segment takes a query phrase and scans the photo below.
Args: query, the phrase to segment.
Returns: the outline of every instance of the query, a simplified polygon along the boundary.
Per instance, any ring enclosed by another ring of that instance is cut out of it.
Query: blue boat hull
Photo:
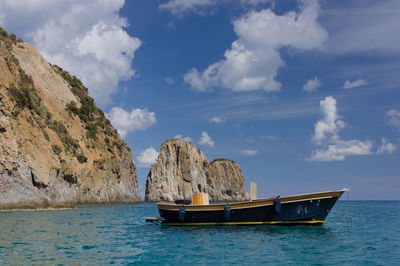
[[[282,197],[278,202],[274,199],[268,199],[238,203],[215,204],[207,205],[186,205],[164,204],[158,204],[160,216],[164,219],[163,224],[170,225],[249,225],[264,224],[287,225],[296,225],[300,224],[311,225],[322,225],[330,211],[344,190],[339,191],[315,193],[289,197]]]

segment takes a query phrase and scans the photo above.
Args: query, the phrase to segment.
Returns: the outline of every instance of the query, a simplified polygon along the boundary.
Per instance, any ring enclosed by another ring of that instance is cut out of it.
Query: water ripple
[[[211,263],[252,265],[257,264],[275,264],[296,265],[379,264],[400,265],[400,202],[338,202],[332,211],[325,225],[316,227],[299,226],[291,227],[266,226],[186,227],[173,227],[145,224],[142,217],[158,215],[155,204],[86,205],[82,205],[74,209],[54,211],[20,212],[0,212],[0,264],[178,264],[207,264]]]

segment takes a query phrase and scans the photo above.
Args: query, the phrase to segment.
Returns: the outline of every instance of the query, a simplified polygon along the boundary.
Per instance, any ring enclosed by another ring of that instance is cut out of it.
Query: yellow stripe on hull
[[[278,221],[258,222],[220,222],[200,223],[162,223],[166,225],[179,226],[193,226],[212,225],[258,225],[267,224],[271,225],[278,224],[289,224],[287,225],[294,224],[322,224],[325,222],[322,220],[317,220],[313,221]]]

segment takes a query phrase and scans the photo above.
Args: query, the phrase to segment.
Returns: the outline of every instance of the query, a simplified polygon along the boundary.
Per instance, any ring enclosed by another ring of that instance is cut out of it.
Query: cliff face
[[[210,201],[239,201],[248,200],[249,196],[244,187],[244,180],[239,165],[232,161],[223,159],[218,159],[210,163],[201,151],[193,144],[176,139],[163,142],[158,158],[152,166],[147,178],[146,184],[145,201],[173,201],[177,199],[190,199],[193,193],[204,192],[208,193],[210,197]]]
[[[17,42],[15,36],[9,35],[0,27],[0,208],[11,208],[57,206],[71,203],[116,202],[140,201],[137,181],[136,168],[133,163],[130,149],[121,139],[101,110],[97,108],[80,81],[58,67],[50,65],[31,45],[21,42]]]

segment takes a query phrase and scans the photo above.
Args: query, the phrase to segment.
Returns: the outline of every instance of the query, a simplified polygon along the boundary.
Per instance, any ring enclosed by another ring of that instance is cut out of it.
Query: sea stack
[[[78,203],[130,202],[140,201],[136,171],[129,148],[88,94],[87,88],[75,77],[70,75],[59,67],[46,62],[34,47],[21,41],[16,40],[15,35],[9,35],[0,27],[0,208],[28,208],[56,206]]]
[[[211,162],[207,159],[200,149],[193,144],[177,139],[173,139],[164,142],[161,146],[161,150],[156,161],[152,165],[146,183],[145,201],[155,202],[160,201],[167,201],[171,202],[178,199],[190,199],[194,193],[204,192],[209,194],[210,201],[241,201],[248,200],[249,196],[244,187],[244,180],[239,165],[233,161],[224,159],[217,159]]]

